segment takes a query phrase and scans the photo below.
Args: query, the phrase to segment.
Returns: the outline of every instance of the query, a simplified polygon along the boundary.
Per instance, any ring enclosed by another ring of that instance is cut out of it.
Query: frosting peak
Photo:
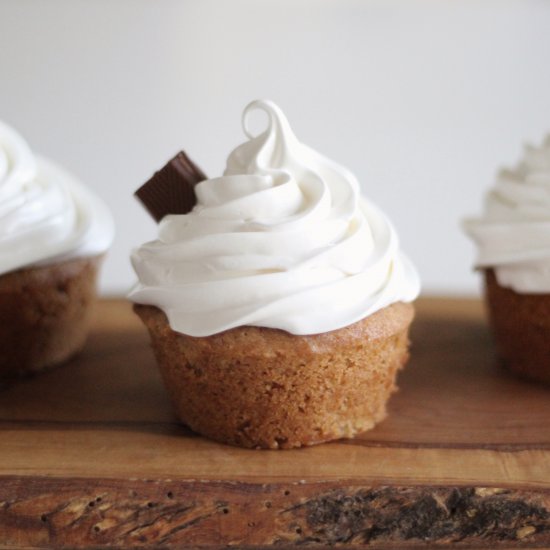
[[[550,293],[550,134],[538,148],[530,145],[525,146],[524,157],[515,168],[501,170],[494,187],[488,193],[485,200],[485,208],[482,216],[465,220],[464,226],[466,231],[478,245],[477,268],[494,268],[499,284],[523,293]]]
[[[160,224],[158,240],[145,244],[133,253],[132,261],[140,281],[129,295],[135,302],[154,305],[164,310],[174,330],[194,336],[205,336],[238,326],[251,325],[283,329],[295,334],[310,334],[330,331],[350,324],[396,301],[412,301],[419,292],[418,277],[410,262],[400,253],[396,233],[387,219],[375,206],[360,198],[358,182],[350,172],[298,141],[282,111],[272,102],[258,100],[248,105],[243,114],[243,128],[249,139],[230,154],[224,176],[203,181],[195,187],[197,204],[189,214],[165,216]],[[249,117],[255,109],[262,109],[268,116],[267,129],[255,137],[249,130]]]
[[[35,158],[26,142],[15,130],[0,121],[0,274],[24,267],[61,261],[76,257],[83,257],[102,253],[110,246],[114,232],[113,220],[105,205],[67,172],[51,162],[42,158]]]

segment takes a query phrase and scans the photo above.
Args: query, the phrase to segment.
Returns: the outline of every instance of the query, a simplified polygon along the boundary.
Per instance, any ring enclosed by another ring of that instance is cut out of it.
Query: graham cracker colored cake
[[[72,260],[53,265],[22,269],[0,276],[0,351],[0,378],[7,378],[38,371],[65,361],[79,351],[84,345],[92,312],[92,305],[96,295],[96,278],[101,257]]]
[[[395,377],[408,358],[408,330],[415,311],[411,304],[395,303],[352,325],[330,332],[300,337],[278,329],[244,326],[206,337],[193,337],[171,330],[164,313],[154,306],[134,305],[134,309],[149,330],[153,349],[165,384],[180,420],[192,429],[213,439],[242,447],[275,449],[305,446],[355,435],[371,428],[385,417],[387,399],[396,390]]]
[[[509,370],[523,377],[550,384],[550,294],[539,294],[519,293],[509,288],[499,285],[493,269],[486,269],[485,274],[485,281],[488,310],[493,331],[498,355],[504,366]]]

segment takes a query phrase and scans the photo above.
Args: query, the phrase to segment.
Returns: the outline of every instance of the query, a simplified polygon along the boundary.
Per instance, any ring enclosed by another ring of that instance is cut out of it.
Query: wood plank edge
[[[364,475],[351,478],[349,476],[330,474],[300,476],[294,475],[276,474],[260,475],[256,473],[248,475],[226,475],[220,476],[206,475],[194,476],[154,472],[133,477],[122,477],[120,473],[104,474],[97,474],[91,473],[83,475],[80,471],[72,475],[62,468],[59,472],[37,473],[35,467],[27,470],[11,470],[4,472],[0,469],[0,486],[6,479],[14,479],[31,482],[36,479],[51,479],[61,485],[68,482],[79,481],[103,481],[127,483],[139,482],[176,483],[182,485],[197,483],[217,483],[261,485],[281,485],[314,483],[319,485],[339,484],[349,486],[366,486],[375,488],[383,486],[427,488],[458,488],[497,487],[504,490],[545,491],[550,491],[550,480],[540,481],[523,480],[517,481],[482,480],[473,478],[447,478],[439,480],[424,480],[417,477]]]
[[[451,544],[470,548],[495,546],[518,547],[550,545],[550,489],[507,488],[503,487],[404,485],[399,486],[366,484],[357,482],[297,482],[253,483],[224,481],[111,479],[28,477],[0,476],[0,548],[13,548],[135,546],[211,548],[233,545],[246,549],[285,545],[321,546],[338,544],[351,547],[374,546],[393,548]]]

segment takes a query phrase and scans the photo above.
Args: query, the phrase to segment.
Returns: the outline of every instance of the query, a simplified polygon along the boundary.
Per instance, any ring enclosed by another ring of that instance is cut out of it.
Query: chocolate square
[[[158,222],[167,214],[186,214],[192,210],[197,201],[194,190],[194,186],[208,177],[191,161],[184,151],[181,151],[162,168],[158,171],[134,193],[154,219]]]

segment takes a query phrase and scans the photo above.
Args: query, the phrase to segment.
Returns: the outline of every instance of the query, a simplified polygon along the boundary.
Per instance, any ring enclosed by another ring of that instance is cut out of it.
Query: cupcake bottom
[[[134,309],[149,330],[155,355],[166,386],[180,420],[195,431],[218,441],[249,448],[293,448],[356,435],[371,428],[386,416],[386,402],[395,388],[396,373],[408,359],[408,329],[414,314],[413,305],[397,302],[350,326],[323,334],[304,336],[292,335],[282,330],[245,326],[207,337],[195,338],[171,330],[164,312],[153,306],[135,305]]]
[[[30,373],[37,372],[65,361],[83,348],[86,338],[92,311],[91,306],[95,300],[97,274],[101,256],[91,258],[77,259],[53,265],[22,269],[0,276],[0,374],[0,378],[9,378]]]
[[[520,294],[511,289],[500,286],[492,269],[487,269],[485,273],[486,294],[490,320],[494,333],[497,352],[505,368],[525,378],[550,384],[550,294]]]

